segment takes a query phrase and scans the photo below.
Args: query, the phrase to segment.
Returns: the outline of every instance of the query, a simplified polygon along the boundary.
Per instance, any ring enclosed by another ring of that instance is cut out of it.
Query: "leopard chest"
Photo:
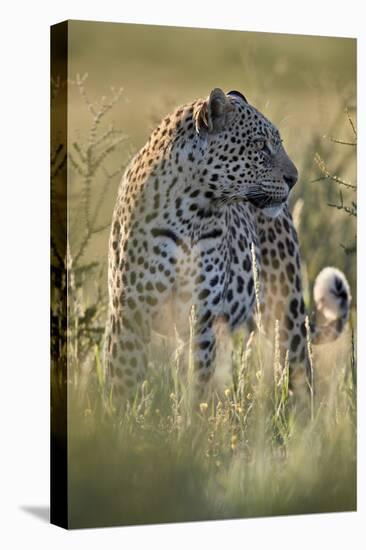
[[[174,299],[177,328],[186,326],[186,319],[192,304],[196,306],[199,317],[224,318],[231,329],[235,329],[247,319],[251,312],[254,302],[255,294],[252,259],[252,242],[258,257],[258,250],[256,228],[253,218],[243,205],[231,205],[226,207],[221,218],[208,220],[196,231],[194,243],[185,257],[184,267],[177,276]]]
[[[251,315],[255,299],[255,291],[253,257],[255,254],[256,262],[256,268],[259,269],[259,252],[256,226],[252,217],[248,215],[246,208],[239,205],[232,208],[230,213],[227,238],[228,260],[226,267],[225,288],[223,289],[222,302],[223,314],[232,330],[236,329],[239,326]]]

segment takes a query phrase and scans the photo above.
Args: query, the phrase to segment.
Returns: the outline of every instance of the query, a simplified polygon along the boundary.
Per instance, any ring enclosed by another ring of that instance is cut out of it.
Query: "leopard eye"
[[[265,140],[261,139],[257,139],[255,143],[257,150],[262,150],[266,147],[266,143]]]

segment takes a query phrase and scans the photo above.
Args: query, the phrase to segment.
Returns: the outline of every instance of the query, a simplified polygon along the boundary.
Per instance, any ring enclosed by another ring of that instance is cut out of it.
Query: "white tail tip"
[[[327,320],[332,321],[348,316],[351,300],[351,294],[348,282],[344,274],[339,270],[333,267],[326,267],[320,272],[315,280],[313,294],[317,310],[320,311]]]

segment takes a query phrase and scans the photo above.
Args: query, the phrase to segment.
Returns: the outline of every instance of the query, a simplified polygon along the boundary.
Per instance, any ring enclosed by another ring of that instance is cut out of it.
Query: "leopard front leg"
[[[197,308],[191,310],[190,320],[185,330],[180,330],[179,335],[181,342],[180,348],[176,357],[178,362],[179,372],[184,384],[190,384],[190,390],[195,404],[204,401],[208,396],[215,370],[216,352],[216,332],[213,323],[213,318],[208,318],[207,312],[197,313]]]
[[[113,402],[117,407],[134,397],[139,384],[145,379],[148,360],[147,355],[147,348],[150,337],[150,328],[146,314],[132,297],[128,297],[121,306],[116,300],[110,305],[109,318],[107,323],[105,349],[105,358],[107,377],[107,384],[108,392],[112,392]]]
[[[265,331],[270,339],[274,340],[276,321],[278,322],[281,359],[283,364],[287,352],[291,366],[300,365],[308,366],[307,355],[307,335],[305,322],[306,314],[302,290],[299,246],[296,232],[290,212],[285,206],[283,210],[277,217],[270,218],[259,212],[257,216],[258,231],[260,243],[261,265],[260,275],[261,283],[261,306],[262,320]]]
[[[114,403],[118,406],[122,405],[127,401],[133,399],[140,384],[146,377],[146,372],[148,364],[148,348],[150,341],[152,324],[154,317],[162,308],[171,294],[171,288],[168,275],[161,273],[159,279],[155,279],[156,269],[152,259],[145,267],[142,263],[143,270],[137,271],[126,262],[114,269],[113,263],[110,269],[109,290],[109,313],[106,330],[105,347],[105,358],[108,386],[114,396]]]

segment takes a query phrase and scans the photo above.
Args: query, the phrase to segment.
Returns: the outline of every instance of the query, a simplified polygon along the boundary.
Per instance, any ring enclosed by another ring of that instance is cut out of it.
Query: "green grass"
[[[180,380],[174,363],[157,358],[150,366],[149,378],[127,412],[119,413],[113,409],[105,396],[103,376],[88,375],[86,388],[78,378],[69,388],[69,498],[71,527],[106,526],[232,518],[356,510],[356,394],[354,365],[350,360],[354,352],[349,330],[338,343],[315,354],[316,372],[316,386],[314,418],[310,419],[308,394],[301,384],[293,394],[289,393],[286,372],[277,363],[275,348],[263,356],[264,343],[258,335],[245,349],[239,337],[234,352],[234,382],[223,391],[213,394],[209,402],[191,407],[187,383]]]

